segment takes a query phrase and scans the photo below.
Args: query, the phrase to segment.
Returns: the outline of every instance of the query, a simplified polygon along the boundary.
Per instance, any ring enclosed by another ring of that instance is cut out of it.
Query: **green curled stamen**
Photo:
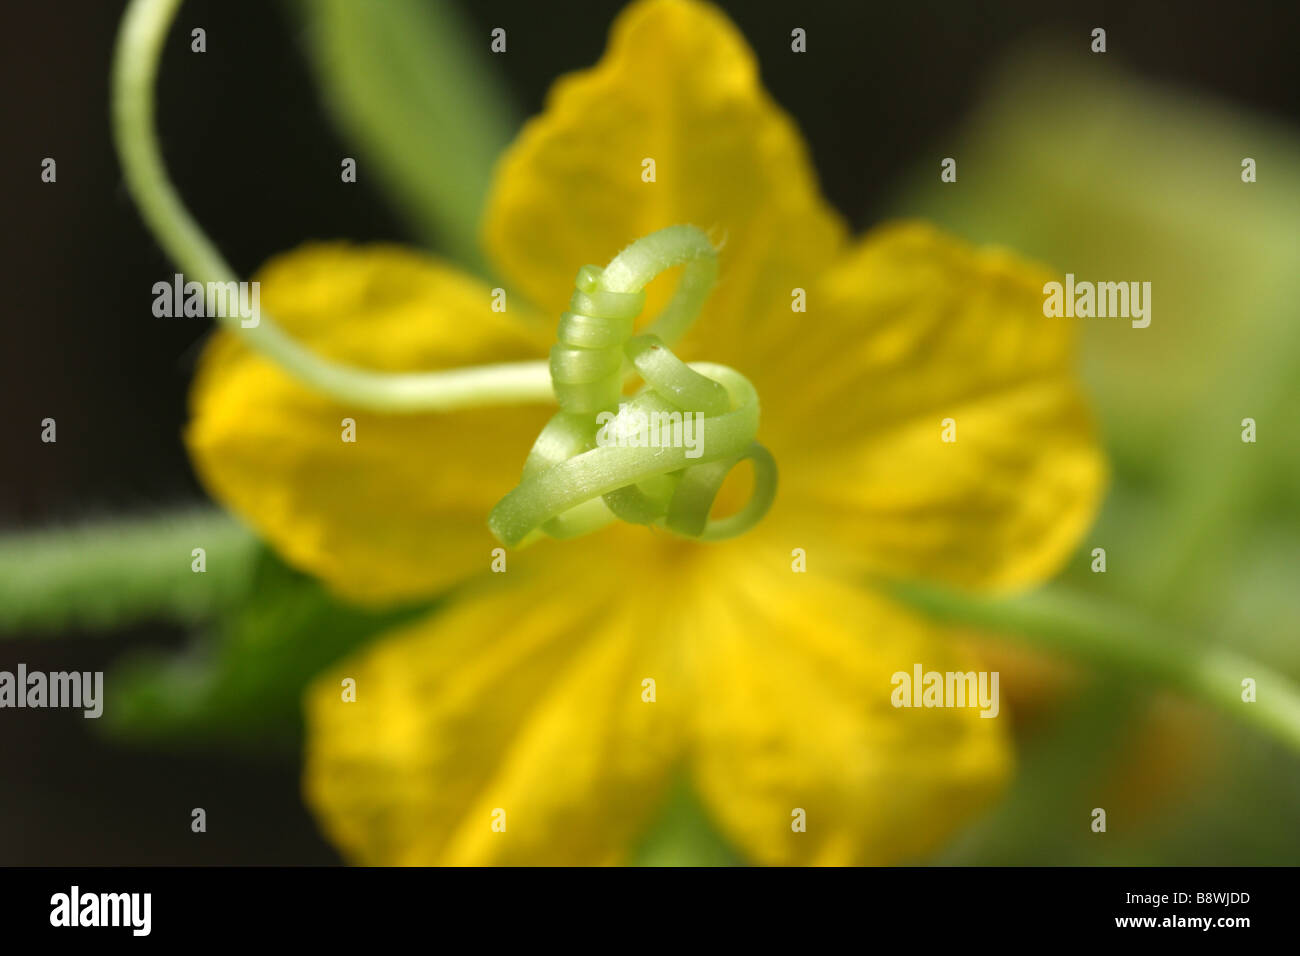
[[[776,493],[776,466],[771,454],[755,440],[759,422],[759,399],[753,386],[741,373],[720,364],[683,362],[667,347],[689,329],[718,275],[716,251],[701,229],[684,225],[670,227],[637,240],[602,269],[588,265],[579,269],[569,310],[562,315],[549,364],[553,389],[561,409],[544,427],[526,460],[520,484],[496,505],[488,520],[493,533],[507,546],[522,546],[543,535],[564,539],[597,530],[616,518],[703,540],[718,540],[743,533],[764,517]],[[748,503],[734,515],[714,520],[708,515],[730,469],[746,459],[754,465],[754,488]],[[645,305],[645,287],[661,272],[678,265],[685,267],[672,300],[643,334],[633,336],[634,322]],[[625,400],[623,383],[633,373],[646,384]]]

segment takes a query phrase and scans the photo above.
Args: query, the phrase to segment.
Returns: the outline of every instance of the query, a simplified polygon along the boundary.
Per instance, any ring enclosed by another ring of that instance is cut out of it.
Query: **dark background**
[[[110,141],[107,107],[110,56],[123,2],[54,0],[7,6],[0,32],[0,73],[4,80],[3,221],[0,250],[5,292],[0,360],[0,532],[202,500],[179,439],[192,365],[207,329],[198,322],[153,319],[151,284],[174,271],[142,226],[126,194]],[[891,184],[955,128],[979,97],[987,73],[1009,52],[1062,36],[1085,46],[1093,26],[1107,28],[1108,51],[1138,73],[1300,123],[1300,57],[1296,56],[1297,3],[1191,3],[762,2],[722,2],[756,49],[768,89],[796,117],[811,145],[825,192],[859,229],[883,214]],[[161,66],[159,122],[167,163],[186,202],[235,268],[247,275],[271,254],[312,238],[409,239],[367,178],[343,188],[339,183],[338,158],[349,153],[318,104],[290,6],[252,0],[191,0],[182,7]],[[293,762],[223,753],[166,753],[107,743],[73,712],[7,710],[0,717],[0,864],[191,863],[320,863],[338,860],[301,806]],[[507,27],[510,53],[491,59],[506,74],[523,116],[537,112],[553,77],[598,60],[618,1],[476,2],[463,5],[486,45],[491,27]],[[180,646],[180,631],[155,627],[120,634],[1,641],[0,667],[24,661],[36,669],[104,669],[129,645]],[[188,808],[208,809],[208,834],[190,833]],[[790,29],[808,30],[808,54],[790,54]],[[40,182],[40,161],[48,155],[58,162],[57,184]],[[57,418],[58,444],[41,444],[39,421]],[[207,29],[207,53],[189,53],[189,30]]]

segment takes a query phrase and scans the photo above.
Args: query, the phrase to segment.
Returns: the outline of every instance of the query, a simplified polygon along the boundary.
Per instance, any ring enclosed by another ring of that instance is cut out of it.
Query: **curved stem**
[[[120,28],[113,66],[112,111],[115,141],[127,185],[145,221],[165,251],[192,280],[203,283],[233,281],[235,274],[186,209],[166,172],[154,128],[154,87],[162,46],[181,0],[132,0]],[[428,373],[389,374],[325,360],[300,344],[263,313],[257,327],[243,327],[237,315],[218,319],[250,346],[307,385],[338,399],[369,409],[390,412],[445,410],[469,406],[553,400],[549,371],[546,362],[506,363]]]
[[[1127,675],[1160,684],[1265,732],[1300,754],[1300,690],[1290,678],[1258,662],[1228,650],[1169,635],[1161,624],[1134,613],[1051,588],[1015,599],[986,598],[909,583],[890,586],[894,596],[935,619],[976,628],[993,636],[1020,639],[1028,646],[1059,651],[1100,668],[1124,671]],[[1243,679],[1255,681],[1256,699],[1249,703],[1242,699]]]

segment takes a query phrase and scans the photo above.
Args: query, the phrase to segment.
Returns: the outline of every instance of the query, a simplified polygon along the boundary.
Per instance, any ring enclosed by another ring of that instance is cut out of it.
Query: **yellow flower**
[[[311,392],[223,332],[207,350],[194,388],[188,445],[210,492],[252,523],[288,559],[354,600],[380,603],[447,593],[440,611],[379,641],[320,678],[308,697],[307,796],[328,834],[355,861],[378,864],[609,863],[625,860],[679,774],[686,775],[718,828],[751,859],[765,863],[883,863],[922,857],[995,795],[1010,766],[1004,719],[979,719],[976,708],[894,709],[890,675],[901,670],[971,670],[976,664],[944,633],[872,590],[878,577],[919,577],[971,588],[1021,588],[1053,574],[1092,519],[1104,477],[1090,419],[1071,371],[1072,327],[1041,315],[1043,275],[1004,252],[977,250],[919,223],[885,226],[855,244],[820,195],[798,131],[761,88],[752,51],[722,13],[694,0],[642,0],[618,17],[605,58],[593,69],[563,78],[500,163],[485,222],[485,246],[511,289],[508,312],[493,313],[491,288],[434,260],[400,248],[312,245],[271,262],[261,274],[263,305],[293,334],[327,356],[384,370],[420,370],[544,356],[580,264],[604,262],[634,238],[675,223],[694,223],[724,239],[719,283],[677,354],[731,365],[753,380],[763,403],[759,437],[777,459],[782,483],[770,515],[742,538],[705,544],[626,525],[509,554],[506,573],[492,574],[488,510],[517,482],[524,455],[552,409],[539,406],[414,415],[361,414]],[[656,310],[671,281],[652,284],[646,316]],[[340,441],[342,418],[356,419],[356,443]],[[356,703],[341,701],[343,678],[356,679]],[[956,421],[957,442],[940,441],[943,419]],[[792,312],[792,290],[806,290],[807,312]],[[656,181],[642,181],[643,159],[655,159]]]

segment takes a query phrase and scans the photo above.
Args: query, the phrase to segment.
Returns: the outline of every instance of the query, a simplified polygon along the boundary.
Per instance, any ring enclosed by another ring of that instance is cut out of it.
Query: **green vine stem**
[[[1300,754],[1300,690],[1290,678],[1249,658],[1230,651],[1167,633],[1165,626],[1138,613],[1052,587],[1015,599],[984,598],[912,583],[891,586],[896,598],[938,621],[970,627],[997,638],[1006,637],[1036,649],[1058,651],[1082,663],[1123,674],[1131,678],[1167,688],[1265,732]],[[1243,701],[1243,679],[1255,681],[1256,701]]]
[[[236,275],[188,212],[167,175],[156,136],[154,120],[154,89],[161,49],[181,0],[133,0],[123,18],[113,62],[112,107],[114,137],[127,184],[144,218],[160,245],[190,279],[201,283],[234,281]],[[291,338],[265,313],[256,327],[243,327],[237,315],[219,319],[228,329],[302,382],[343,402],[374,411],[411,412],[552,400],[549,371],[545,362],[505,363],[435,372],[399,374],[380,373],[323,359]]]
[[[247,583],[259,545],[255,537],[235,520],[211,508],[134,519],[122,518],[0,538],[0,633],[49,634],[80,628],[105,629],[147,619],[194,623],[235,602]],[[202,564],[194,552],[202,548]]]

